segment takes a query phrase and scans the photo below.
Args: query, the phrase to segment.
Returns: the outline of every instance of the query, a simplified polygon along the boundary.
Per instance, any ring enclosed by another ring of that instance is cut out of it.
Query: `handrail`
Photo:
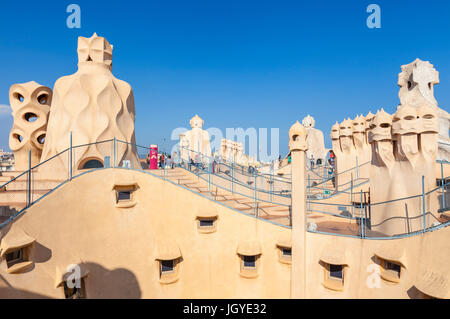
[[[202,162],[202,158],[206,158],[208,162],[215,162],[219,164],[226,165],[224,166],[231,168],[229,169],[234,169],[233,166],[239,167],[240,169],[240,174],[242,175],[249,176],[253,177],[254,175],[247,172],[248,167],[232,162],[231,165],[225,160],[218,161],[218,159],[208,155],[206,155],[200,152],[184,147],[179,146],[179,148],[183,149],[184,150],[189,154],[191,153],[195,153],[199,155],[199,161]],[[264,178],[269,179],[270,178],[265,176],[267,175],[272,176],[271,180],[289,184],[292,182],[288,180],[283,180],[279,179],[279,177],[274,174],[264,174],[258,173],[256,167],[254,167],[256,173],[257,173],[257,176],[260,176]],[[193,160],[190,155],[189,156],[189,160]],[[249,165],[249,166],[253,167],[254,166]]]
[[[337,174],[333,174],[333,176],[328,178],[324,180],[320,183],[316,184],[315,186],[321,185],[328,182],[328,181],[333,180],[333,178],[337,177],[341,175],[350,171],[355,170],[363,166],[371,163],[371,161],[367,161],[367,162],[361,164],[346,170],[338,173]],[[337,187],[345,185],[351,182],[347,182],[347,183],[341,185],[337,185]]]
[[[289,207],[291,205],[284,204],[282,203],[272,202],[259,198],[258,197],[258,201],[259,201],[276,204],[276,205],[280,205]],[[244,196],[250,199],[253,199],[253,197],[249,195],[241,193],[235,190],[234,193],[239,195]],[[221,189],[231,192],[232,191],[222,186],[215,184],[211,184],[214,186]],[[202,180],[206,181],[206,179],[205,179],[199,175],[198,175]],[[283,196],[278,194],[273,194],[273,195],[278,196]],[[247,186],[245,185],[240,185],[245,187]],[[256,192],[262,192],[260,191],[256,190],[258,191]],[[183,169],[185,169],[184,167]],[[249,189],[251,189],[250,187]]]
[[[364,229],[362,206],[374,206],[423,197],[423,199],[434,192],[440,191],[445,192],[450,184],[450,179],[441,175],[442,185],[441,185],[421,194],[399,198],[381,202],[360,204],[361,210],[361,214],[358,218],[352,213],[352,217],[339,215],[332,212],[322,211],[315,209],[311,209],[310,205],[320,205],[350,207],[354,206],[353,201],[348,204],[327,203],[308,196],[307,202],[308,206],[307,210],[311,212],[314,211],[342,218],[361,220],[361,235],[356,236],[350,235],[307,230],[311,232],[321,233],[333,235],[353,237],[364,239],[387,239],[402,238],[436,230],[450,225],[450,221],[442,223],[438,225],[428,227],[425,225],[423,230],[416,231],[404,234],[382,237],[368,236]],[[254,198],[252,194],[244,194],[236,190],[234,193],[255,200],[255,209],[258,202],[266,202],[288,207],[292,205],[285,203],[278,203],[271,200],[269,201],[264,198],[258,198],[258,193],[267,194],[283,198],[290,199],[291,197],[282,193],[278,194],[278,191],[269,191],[257,187],[257,185],[251,187],[240,180],[233,178],[232,180],[227,174],[217,174],[213,172],[212,174],[220,179],[234,183],[251,191],[255,190]],[[112,142],[123,143],[137,147],[141,147],[149,150],[150,148],[145,147],[135,144],[115,139],[116,138],[97,142],[74,146],[67,148],[14,177],[9,181],[3,184],[0,188],[4,188],[11,183],[28,174],[30,179],[29,183],[31,188],[31,180],[33,171],[44,164],[67,152],[83,146]],[[57,189],[71,180],[83,175],[103,168],[98,168],[85,171],[80,171],[78,175],[68,177],[57,185],[35,200],[30,200],[25,208],[14,214],[0,225],[1,229],[26,211],[30,207],[44,198]],[[326,199],[342,194],[348,194],[351,196],[358,196],[347,191],[369,182],[367,178],[360,178],[356,180],[363,181],[358,184],[353,184],[353,181],[344,184],[351,184],[350,188],[332,194]],[[189,189],[165,178],[142,170],[130,167],[125,169],[130,169],[143,172],[167,181],[184,188]],[[211,173],[210,169],[206,170],[203,166],[199,167],[199,172],[198,177],[206,182],[205,172]],[[244,175],[245,176],[267,179],[267,174],[259,174],[255,172],[254,176]],[[218,189],[230,190],[214,181],[212,183]],[[367,162],[340,173],[347,172],[356,168],[367,164]],[[319,189],[317,184],[314,186],[308,185],[309,190],[315,189]],[[450,162],[437,160],[436,163],[447,164]],[[246,215],[258,218],[256,210],[254,215],[245,213]],[[229,206],[219,202],[209,197],[212,200],[225,206]],[[27,185],[27,193],[32,191]],[[266,221],[279,225],[278,223],[267,220]],[[291,182],[283,181],[279,181],[288,184]],[[184,169],[187,170],[185,166],[180,166]],[[117,168],[115,162],[113,168]],[[424,210],[424,214],[430,214]],[[290,228],[289,226],[281,225],[281,226]],[[201,193],[195,192],[203,197]],[[210,176],[208,182],[211,183]],[[444,199],[442,204],[445,205]],[[182,159],[181,163],[185,163]]]
[[[239,181],[229,179],[224,176],[220,175],[214,173],[213,175],[217,177],[221,178],[227,181],[233,182],[251,191],[254,191],[255,189],[254,187],[249,187],[248,185],[244,184]],[[241,193],[236,191],[237,190],[232,190],[228,189],[223,186],[213,183],[212,184],[210,180],[208,180],[208,183],[219,188],[244,196],[250,199],[253,199],[253,196]],[[288,195],[283,195],[282,193],[278,194],[274,192],[270,192],[265,190],[263,190],[256,188],[256,191],[256,192],[263,193],[284,198],[290,199],[292,197]],[[289,206],[291,206],[283,203],[279,203],[274,201],[269,201],[259,198],[258,201],[259,201],[276,204],[278,205]],[[185,168],[183,164],[179,167],[190,172],[192,172],[191,171]],[[201,174],[196,175],[203,180],[207,181],[206,179],[201,176]],[[200,170],[199,166],[196,168]],[[203,168],[202,171],[206,171]]]
[[[0,190],[1,189],[6,186],[10,183],[16,180],[20,177],[29,172],[27,171],[29,170],[25,171],[20,174],[4,184],[0,186]]]
[[[101,169],[106,169],[104,168],[97,168],[82,172],[78,174],[64,180],[37,199],[31,202],[25,207],[14,214],[7,219],[7,220],[0,224],[0,229],[1,229],[13,221],[19,216],[24,213],[27,209],[38,202],[45,197],[71,180],[85,174]],[[11,182],[27,174],[30,174],[33,170],[55,158],[63,154],[69,150],[70,151],[79,147],[103,143],[114,141],[111,139],[109,140],[101,141],[99,142],[73,146],[62,151],[42,162],[23,172],[2,186],[3,187],[7,185]],[[284,227],[290,228],[290,226],[283,225],[269,220],[265,220],[265,221]],[[136,170],[152,175],[161,179],[168,180],[157,175],[147,172],[140,170]],[[134,144],[115,139],[114,140],[116,142],[125,143],[136,146],[138,145]],[[215,201],[216,202],[231,209],[236,210],[234,208],[222,203]],[[236,192],[236,193],[246,197],[251,198],[250,196]],[[278,205],[290,206],[285,204],[281,203],[275,203]],[[169,182],[187,189],[187,188],[169,181]],[[281,196],[276,193],[271,194],[275,196]],[[221,178],[226,178],[223,176],[215,175]],[[249,187],[244,184],[239,184],[245,187]],[[214,186],[225,189],[219,185]],[[257,201],[264,201],[266,200],[260,199]],[[201,193],[197,193],[198,195],[203,196]],[[27,193],[32,190],[27,189]],[[245,215],[252,216],[250,213]],[[257,189],[258,193],[262,191]],[[133,169],[131,168],[125,168],[128,169]],[[199,177],[203,179],[200,175]],[[287,197],[283,195],[282,196]]]
[[[72,145],[72,149],[88,146],[93,145],[101,144],[106,142],[110,142],[114,140],[115,139],[110,139],[102,141],[101,141],[94,143],[89,143],[73,146]]]

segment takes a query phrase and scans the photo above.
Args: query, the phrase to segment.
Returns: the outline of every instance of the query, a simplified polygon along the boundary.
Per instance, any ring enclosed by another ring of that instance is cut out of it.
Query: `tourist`
[[[332,176],[332,181],[333,187],[336,187],[335,169],[335,159],[336,159],[333,151],[331,149],[329,157],[328,162],[330,166],[330,169],[328,170],[328,174]]]
[[[333,151],[334,150],[330,150],[329,157],[329,162],[330,164],[335,161],[335,155]]]
[[[174,164],[172,159],[171,156],[172,155],[168,155],[167,159],[166,164],[168,168],[172,169],[174,168]]]
[[[164,170],[165,166],[165,154],[162,154],[161,157],[160,162],[161,168],[163,168]]]

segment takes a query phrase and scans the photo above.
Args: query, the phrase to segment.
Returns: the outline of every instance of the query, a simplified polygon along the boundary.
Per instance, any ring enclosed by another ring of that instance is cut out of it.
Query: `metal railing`
[[[147,173],[167,181],[167,165],[162,165],[159,174],[162,170],[162,176],[142,169],[140,157],[125,157],[119,158],[118,151],[124,144],[133,149],[132,154],[149,153],[150,148],[122,141],[115,138],[93,143],[78,145],[72,145],[72,137],[71,135],[69,147],[33,167],[31,163],[31,153],[29,163],[29,169],[16,175],[0,186],[0,195],[8,196],[7,200],[0,201],[11,207],[19,207],[18,211],[12,214],[7,220],[0,224],[0,229],[22,214],[30,207],[63,185],[75,178],[98,169],[119,168],[132,169]],[[208,198],[213,199],[213,190],[220,189],[249,199],[247,205],[253,206],[253,212],[248,214],[257,217],[266,213],[262,203],[268,203],[287,207],[290,215],[290,182],[261,174],[256,171],[250,173],[239,166],[235,167],[226,163],[220,163],[213,169],[213,160],[206,166],[184,161],[173,164],[196,174],[198,178],[208,184]],[[80,159],[85,157],[93,145],[103,148],[102,154],[109,154],[102,159],[101,167],[75,167],[75,164],[80,165]],[[286,192],[272,189],[274,182],[284,183],[288,188]],[[57,178],[47,177],[54,175],[53,169],[56,164],[63,167],[63,174],[57,174]],[[168,162],[168,157],[164,156],[164,164]],[[236,210],[234,207],[221,203],[230,208]],[[226,171],[231,170],[231,175]],[[189,187],[183,187],[192,191]],[[195,192],[202,196],[201,192]],[[268,186],[264,187],[265,181]],[[285,227],[286,225],[278,224]]]
[[[450,209],[449,197],[450,179],[444,175],[444,165],[450,163],[443,161],[436,161],[440,166],[441,176],[437,180],[437,186],[428,191],[425,190],[425,177],[422,175],[421,186],[421,194],[379,202],[371,202],[370,191],[364,191],[360,186],[364,184],[353,185],[352,180],[350,188],[340,192],[336,192],[333,197],[323,198],[315,198],[310,194],[314,187],[308,187],[307,213],[316,217],[322,215],[326,216],[326,222],[315,222],[313,218],[308,219],[308,231],[317,233],[368,239],[390,239],[401,238],[424,233],[445,227],[449,225],[449,220],[439,215]],[[389,217],[392,212],[396,212],[395,216]],[[396,224],[392,228],[386,226]],[[400,233],[397,229],[404,229]],[[385,233],[386,228],[390,231]]]
[[[320,200],[339,196],[343,194],[349,194],[353,192],[355,188],[357,188],[369,182],[369,178],[365,177],[361,177],[361,169],[370,167],[370,162],[366,162],[346,170],[339,173],[337,173],[334,167],[328,164],[321,165],[313,169],[309,168],[307,170],[307,193],[308,195],[307,200]],[[345,179],[348,180],[339,184],[337,182],[341,180],[344,175],[347,175]]]
[[[169,179],[168,169],[166,164],[156,173],[141,168],[141,162],[138,157],[125,156],[123,152],[118,152],[126,145],[131,148],[130,152],[136,154],[149,152],[151,148],[121,141],[115,138],[99,142],[73,146],[71,137],[70,146],[59,153],[34,166],[31,165],[31,153],[29,163],[29,169],[13,177],[0,186],[0,196],[8,196],[9,206],[17,206],[19,210],[0,225],[0,229],[25,212],[28,208],[73,179],[98,169],[119,168],[136,170],[162,179],[210,199],[241,213],[245,212],[217,200],[221,190],[245,198],[245,203],[250,207],[245,214],[258,218],[264,218],[271,205],[285,207],[290,221],[291,219],[291,187],[290,180],[269,174],[262,174],[255,171],[249,171],[233,164],[219,162],[210,157],[198,154],[199,159],[175,159],[173,165],[195,174],[203,186],[198,186],[197,191]],[[449,225],[448,221],[442,221],[438,215],[449,210],[450,204],[448,193],[450,178],[444,175],[444,166],[450,163],[441,160],[441,176],[436,187],[426,193],[424,186],[421,194],[372,204],[369,193],[357,188],[369,181],[359,178],[350,180],[348,187],[321,197],[316,195],[323,194],[329,189],[325,185],[332,178],[325,178],[325,173],[316,177],[320,183],[312,185],[310,176],[307,187],[307,214],[324,215],[331,217],[329,224],[317,223],[315,229],[312,216],[307,217],[308,231],[324,234],[370,239],[389,239],[410,236],[435,230]],[[373,222],[380,207],[399,207],[404,204],[420,208],[420,212],[407,211],[410,215],[405,218],[414,225],[402,234],[386,235],[376,231],[377,225]],[[102,167],[75,167],[90,149],[92,145],[103,149],[102,154],[109,154],[103,158]],[[64,176],[56,179],[50,178],[55,162],[64,167]],[[323,165],[315,173],[328,171],[329,166]],[[343,229],[334,221],[348,221]],[[289,192],[284,192],[277,188],[288,187]],[[264,220],[285,227],[285,225],[266,219]],[[365,163],[351,169],[356,170]],[[437,210],[432,208],[438,203]],[[163,160],[167,165],[167,156]],[[275,182],[283,186],[275,186]]]
[[[232,184],[231,189],[235,183],[254,189],[256,187],[258,192],[269,193],[279,196],[286,197],[290,197],[291,189],[291,180],[272,174],[264,174],[259,172],[257,168],[251,165],[247,166],[232,162],[226,162],[219,158],[210,156],[185,148],[180,148],[185,151],[184,153],[184,158],[179,158],[185,163],[193,165],[201,164],[201,167],[206,168],[210,164],[214,166],[214,174],[220,176],[224,179],[230,180]]]

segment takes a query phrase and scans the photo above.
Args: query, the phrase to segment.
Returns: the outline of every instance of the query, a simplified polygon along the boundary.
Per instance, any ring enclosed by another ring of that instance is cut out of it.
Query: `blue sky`
[[[280,150],[282,154],[288,151],[288,128],[309,113],[316,118],[316,126],[324,132],[326,143],[330,147],[329,132],[334,122],[383,107],[389,112],[394,112],[398,102],[397,78],[401,65],[412,62],[417,57],[431,62],[440,73],[440,84],[435,87],[435,95],[441,107],[448,110],[450,97],[450,1],[442,0],[420,1],[411,0],[297,1],[192,0],[188,1],[22,1],[2,0],[0,4],[0,104],[8,104],[8,89],[13,84],[34,80],[51,88],[59,77],[74,73],[77,67],[76,45],[78,36],[90,37],[94,31],[105,37],[114,45],[113,75],[132,84],[136,106],[136,136],[139,144],[162,143],[176,127],[188,127],[190,118],[197,113],[205,120],[205,128],[216,127],[224,130],[228,127],[280,128]],[[81,8],[81,29],[69,29],[66,25],[66,6],[76,2]],[[7,148],[9,131],[12,124],[11,116],[0,107],[0,148]],[[381,8],[381,29],[368,29],[366,6],[376,2]]]

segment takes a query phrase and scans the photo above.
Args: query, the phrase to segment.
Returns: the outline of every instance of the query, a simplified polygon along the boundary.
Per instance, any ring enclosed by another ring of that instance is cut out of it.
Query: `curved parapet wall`
[[[23,171],[29,169],[29,152],[31,155],[31,165],[34,166],[38,164],[41,158],[43,148],[46,137],[47,125],[52,99],[52,90],[33,81],[25,83],[12,85],[9,92],[9,97],[14,123],[9,136],[9,147],[14,152],[15,166],[15,171]]]
[[[307,298],[379,298],[383,299],[436,298],[450,298],[450,273],[448,265],[450,261],[450,245],[448,239],[450,235],[450,226],[436,231],[400,239],[371,240],[307,233],[308,253],[307,276]],[[343,284],[335,285],[327,279],[329,264],[342,266],[343,276]],[[398,272],[388,270],[387,261],[393,268],[397,267]]]
[[[112,67],[112,47],[107,40],[94,34],[91,38],[78,37],[78,70],[75,74],[62,77],[55,82],[54,95],[49,121],[47,137],[42,156],[42,162],[69,148],[71,135],[73,145],[83,145],[115,138],[128,143],[116,143],[115,150],[104,144],[94,144],[76,149],[72,159],[72,166],[74,170],[83,169],[87,161],[99,161],[103,166],[105,157],[116,158],[116,165],[122,165],[124,160],[129,160],[132,167],[140,168],[136,147],[128,144],[136,144],[134,124],[135,120],[135,110],[133,92],[129,84],[114,77],[111,71]],[[65,156],[42,168],[53,172],[58,171],[66,173],[69,169],[69,157]]]
[[[101,169],[78,177],[55,191],[30,208],[19,218],[0,231],[0,298],[65,298],[62,283],[70,265],[79,266],[87,298],[290,298],[291,268],[297,261],[297,255],[282,255],[292,247],[291,230],[237,212],[173,184],[141,172],[121,169]],[[450,278],[448,266],[450,261],[449,226],[435,231],[400,239],[368,240],[310,233],[306,233],[305,255],[306,259],[306,298],[418,298],[429,297],[448,298]],[[8,269],[4,253],[19,247],[26,247],[28,262],[22,268]],[[329,283],[327,275],[331,265],[343,267],[343,284]],[[160,278],[160,260],[177,260],[173,274]],[[393,283],[389,272],[385,272],[385,261],[398,265],[400,270],[399,277]],[[255,269],[241,269],[243,256],[255,256]],[[117,191],[131,192],[129,200],[118,201]],[[201,220],[213,220],[213,226],[201,229]]]
[[[39,295],[55,298],[64,298],[63,286],[59,286],[61,275],[70,264],[81,264],[88,272],[85,282],[87,298],[289,298],[290,264],[280,261],[280,249],[277,245],[286,245],[290,238],[290,229],[240,213],[176,185],[145,173],[123,169],[101,169],[76,178],[52,193],[29,209],[18,219],[0,231],[0,243],[19,232],[35,239],[30,255],[35,265],[22,273],[10,274],[5,266],[4,258],[0,260],[0,298],[13,297],[28,297],[25,293],[21,295],[18,291],[28,291],[30,296]],[[175,259],[179,262],[176,277],[160,278],[159,260]],[[256,256],[256,272],[241,271],[242,254]],[[117,191],[131,191],[131,199],[123,201],[117,201]],[[201,220],[214,220],[214,227],[200,228]],[[237,250],[247,246],[245,252]],[[3,281],[9,282],[9,289]]]

